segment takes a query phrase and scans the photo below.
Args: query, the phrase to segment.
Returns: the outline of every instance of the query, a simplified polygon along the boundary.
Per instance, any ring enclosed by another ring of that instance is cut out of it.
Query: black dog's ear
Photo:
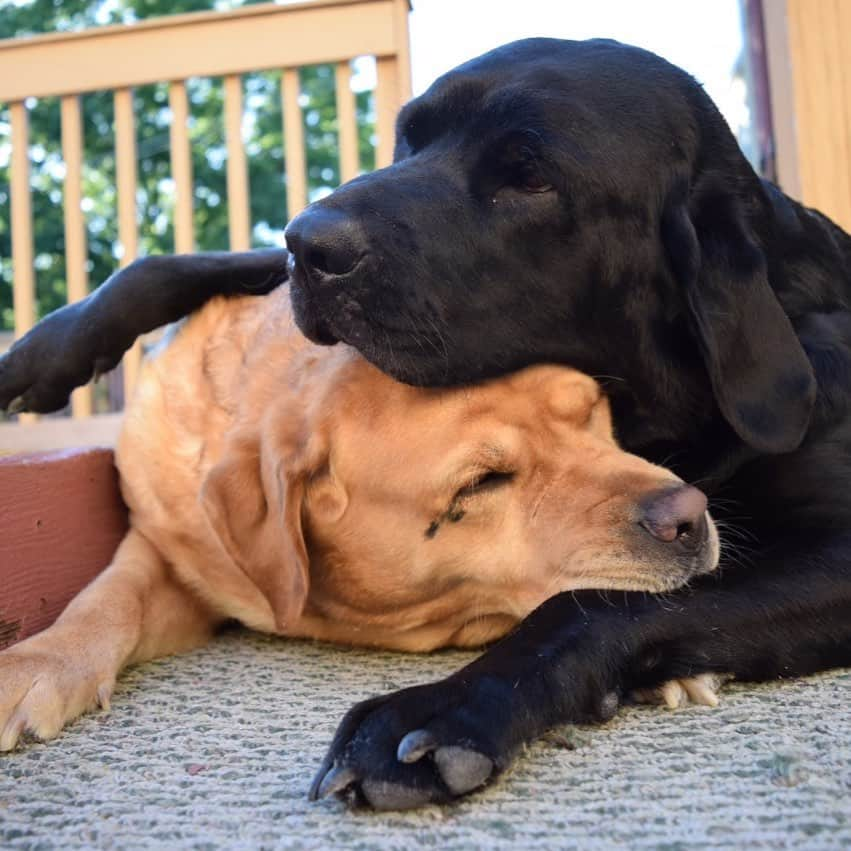
[[[739,436],[749,445],[763,452],[780,453],[798,448],[808,428],[816,394],[816,381],[810,364],[788,318],[769,285],[765,257],[744,216],[740,201],[728,190],[694,192],[681,184],[668,198],[662,221],[662,238],[674,274],[684,291],[686,304],[721,413]]]

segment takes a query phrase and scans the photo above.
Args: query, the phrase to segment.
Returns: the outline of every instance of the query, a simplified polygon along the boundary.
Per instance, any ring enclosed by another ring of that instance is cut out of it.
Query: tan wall
[[[851,0],[785,0],[786,24],[791,75],[791,99],[794,119],[798,188],[796,192],[804,203],[820,210],[851,232]],[[784,0],[765,0],[768,17],[783,4]]]

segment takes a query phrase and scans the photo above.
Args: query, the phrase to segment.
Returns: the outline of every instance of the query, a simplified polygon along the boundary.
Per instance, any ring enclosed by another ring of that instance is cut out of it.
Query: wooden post
[[[174,235],[176,253],[191,253],[194,249],[193,193],[192,163],[188,127],[188,101],[185,81],[172,81],[169,86],[169,99],[172,116],[170,131],[170,150],[172,174],[175,184]]]
[[[11,135],[12,152],[11,157],[11,239],[12,243],[14,327],[16,338],[24,334],[35,324],[35,286],[31,200],[29,180],[30,172],[28,150],[28,116],[25,104],[19,101],[10,104]],[[33,422],[33,415],[20,415],[19,422],[24,423]]]
[[[119,230],[119,238],[122,248],[121,267],[127,266],[138,257],[138,237],[136,203],[137,177],[136,165],[137,159],[132,89],[122,88],[114,92],[117,186]],[[141,344],[137,341],[125,355],[123,360],[125,401],[129,399],[135,385],[141,358]]]
[[[376,168],[382,168],[392,164],[395,137],[395,119],[400,105],[398,73],[395,58],[391,57],[379,57],[376,61],[377,76],[376,99],[376,131],[377,135],[376,158]]]
[[[70,95],[61,98],[61,129],[63,160],[65,164],[64,197],[65,250],[66,260],[67,297],[69,303],[80,300],[88,294],[87,251],[86,228],[82,208],[82,126],[79,96]],[[71,397],[72,414],[76,419],[92,415],[93,397],[91,385],[75,389]]]
[[[227,182],[230,247],[231,251],[244,251],[250,249],[250,216],[247,163],[241,135],[241,129],[243,114],[243,103],[242,80],[239,75],[227,75],[224,82],[225,92],[225,128],[228,154],[227,159]]]
[[[306,158],[302,111],[298,101],[300,93],[299,73],[297,68],[286,68],[282,75],[282,108],[284,120],[284,133],[288,220],[294,218],[307,204]]]
[[[341,184],[355,178],[359,171],[359,159],[355,96],[351,88],[351,67],[349,61],[344,61],[336,64],[336,104],[338,128],[338,141]]]

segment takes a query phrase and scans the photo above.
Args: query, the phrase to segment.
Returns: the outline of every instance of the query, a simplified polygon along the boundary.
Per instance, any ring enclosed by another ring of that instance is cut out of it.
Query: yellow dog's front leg
[[[67,722],[98,706],[108,708],[117,675],[126,665],[200,645],[208,639],[220,618],[211,613],[191,592],[176,580],[159,554],[141,534],[131,529],[120,545],[110,566],[79,594],[51,627],[0,653],[0,751],[12,750],[25,732],[45,741],[56,736]]]

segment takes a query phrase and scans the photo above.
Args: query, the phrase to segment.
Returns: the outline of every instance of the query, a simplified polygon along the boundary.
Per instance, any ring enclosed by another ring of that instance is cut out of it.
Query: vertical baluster
[[[122,88],[114,91],[116,160],[119,231],[119,238],[122,248],[121,267],[130,264],[138,255],[138,239],[136,201],[137,179],[137,159],[132,89]],[[130,398],[138,373],[141,355],[141,345],[138,340],[125,355],[123,362],[125,402]]]
[[[410,46],[409,28],[410,0],[394,0],[394,34],[396,45],[395,55],[396,59],[397,85],[397,110],[411,98],[412,92]]]
[[[400,105],[399,80],[395,57],[376,57],[377,85],[375,94],[376,104],[376,130],[378,138],[376,152],[376,167],[381,168],[391,164],[393,156],[395,124],[395,118]]]
[[[224,80],[225,96],[225,129],[228,155],[227,162],[227,182],[230,246],[231,250],[236,251],[248,250],[250,246],[250,219],[247,166],[241,131],[243,112],[243,102],[242,81],[240,75],[227,75]]]
[[[193,188],[192,165],[188,128],[188,101],[185,81],[174,81],[169,84],[169,99],[172,116],[170,131],[170,150],[172,174],[175,184],[174,236],[176,253],[191,253],[194,249],[193,200]]]
[[[288,219],[293,218],[307,205],[306,159],[302,111],[298,101],[300,93],[299,74],[298,69],[290,68],[283,71],[282,80],[282,95],[283,105]]]
[[[29,181],[28,118],[25,104],[21,101],[10,103],[11,137],[11,224],[14,328],[16,337],[20,337],[33,326],[35,319],[35,281],[33,255],[32,213]],[[30,422],[35,418],[30,415],[21,415],[20,422]]]
[[[341,183],[345,183],[357,176],[359,169],[358,142],[356,116],[356,106],[355,95],[351,88],[351,66],[347,60],[336,64],[336,100],[338,127],[338,140]]]
[[[63,158],[65,165],[64,196],[65,251],[66,261],[67,301],[71,303],[84,298],[88,292],[86,233],[85,222],[81,206],[82,196],[82,126],[79,96],[69,95],[61,98],[61,138]],[[71,397],[72,415],[76,418],[92,416],[93,398],[91,385],[76,389]]]
[[[395,130],[395,118],[400,108],[411,96],[410,49],[408,18],[410,7],[408,0],[394,0],[393,13],[393,25],[396,48],[394,56],[376,57],[377,82],[376,101],[376,128],[378,139],[376,154],[376,166],[380,168],[388,165],[392,162]]]

